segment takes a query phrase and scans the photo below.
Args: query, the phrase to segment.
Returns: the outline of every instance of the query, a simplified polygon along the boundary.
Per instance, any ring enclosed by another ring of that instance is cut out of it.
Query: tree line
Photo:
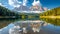
[[[40,13],[40,16],[59,16],[60,14],[60,7],[56,7],[58,8],[55,8],[51,10],[46,11],[42,13]]]

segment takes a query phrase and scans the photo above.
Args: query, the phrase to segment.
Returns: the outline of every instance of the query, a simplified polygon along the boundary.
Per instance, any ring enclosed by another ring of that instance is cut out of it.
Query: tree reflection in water
[[[60,26],[60,19],[56,19],[46,18],[41,18],[41,20],[54,25],[56,26]]]

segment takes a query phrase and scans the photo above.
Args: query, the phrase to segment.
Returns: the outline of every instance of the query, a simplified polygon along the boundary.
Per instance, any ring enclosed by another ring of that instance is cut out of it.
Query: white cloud
[[[26,6],[27,0],[23,0],[23,2],[19,2],[18,0],[8,0],[9,5],[13,6],[14,7],[19,7],[22,3],[22,5]]]
[[[8,5],[2,5],[4,4],[0,3],[0,6],[3,6],[4,7]]]
[[[13,6],[14,7],[19,7],[22,2],[20,2],[17,0],[8,0],[9,5]]]
[[[14,0],[18,3],[22,3],[17,0]]]
[[[1,2],[0,5],[1,6],[3,6]]]
[[[23,0],[23,5],[26,6],[27,0]]]
[[[34,0],[32,4],[33,6],[38,5],[42,6],[41,5],[41,4],[39,0],[38,1]]]

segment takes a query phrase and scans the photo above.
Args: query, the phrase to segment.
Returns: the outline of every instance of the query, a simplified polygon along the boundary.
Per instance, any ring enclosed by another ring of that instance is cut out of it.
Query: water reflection
[[[27,33],[32,31],[33,32],[40,32],[41,26],[45,26],[44,25],[46,26],[45,22],[41,21],[20,21],[16,23],[14,23],[15,25],[13,28],[9,29],[9,34],[19,34],[20,33],[27,34]]]
[[[37,20],[35,21],[17,21],[11,24],[10,24],[4,28],[0,29],[0,34],[60,34],[60,26],[55,26],[52,24],[44,22],[44,21]]]
[[[20,29],[20,26],[14,26],[13,28],[9,29],[9,34],[20,34],[20,31],[23,31],[21,30]]]
[[[41,18],[41,20],[54,25],[56,26],[60,26],[60,19],[56,19],[46,18]]]

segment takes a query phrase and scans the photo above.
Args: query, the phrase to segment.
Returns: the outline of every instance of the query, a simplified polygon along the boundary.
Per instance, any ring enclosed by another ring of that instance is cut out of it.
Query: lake
[[[7,24],[2,24],[2,25],[0,25],[1,28],[3,26],[3,28],[0,29],[0,34],[14,34],[15,31],[15,34],[60,34],[60,22],[59,23],[60,19],[41,19],[41,20],[26,20],[26,21],[22,21],[22,20],[15,20],[15,21],[13,20],[0,21],[1,23],[7,23]],[[5,25],[4,27],[3,25]],[[10,30],[12,30],[10,31]],[[13,31],[11,32],[11,31]],[[12,33],[13,32],[13,33]],[[18,32],[18,33],[17,33]]]

